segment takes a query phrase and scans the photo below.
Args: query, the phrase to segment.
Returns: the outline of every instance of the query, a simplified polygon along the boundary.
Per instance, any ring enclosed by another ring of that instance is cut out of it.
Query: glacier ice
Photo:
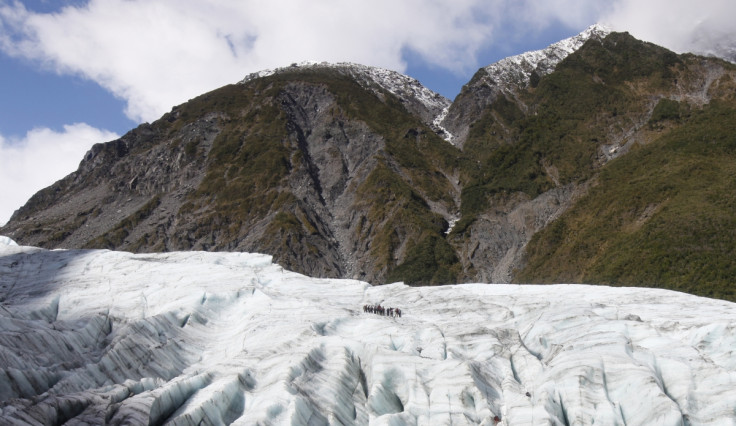
[[[7,424],[271,424],[485,424],[527,425],[532,424],[736,424],[736,304],[663,290],[576,285],[529,286],[473,284],[415,288],[399,283],[375,287],[359,281],[309,278],[280,268],[266,254],[185,252],[158,254],[134,254],[101,250],[49,250],[13,245],[10,239],[0,239],[0,423]],[[364,304],[401,307],[402,319],[362,313]]]

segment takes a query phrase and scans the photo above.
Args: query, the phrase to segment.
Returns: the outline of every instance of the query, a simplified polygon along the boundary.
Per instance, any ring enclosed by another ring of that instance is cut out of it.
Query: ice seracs
[[[470,284],[417,288],[396,284],[374,287],[360,281],[315,279],[292,273],[272,263],[270,256],[244,253],[185,252],[137,255],[103,250],[47,250],[0,243],[0,424],[113,424],[391,424],[495,424],[495,417],[504,425],[553,424],[731,424],[736,422],[736,308],[732,303],[663,290],[572,285],[536,286]],[[365,304],[399,307],[401,319],[363,313]]]

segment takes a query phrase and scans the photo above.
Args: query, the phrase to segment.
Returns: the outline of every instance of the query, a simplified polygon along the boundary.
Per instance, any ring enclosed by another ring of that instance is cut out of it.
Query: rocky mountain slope
[[[315,276],[356,277],[382,282],[398,261],[428,237],[441,242],[451,252],[443,236],[449,217],[458,210],[458,194],[453,182],[457,180],[460,151],[443,140],[434,129],[435,118],[450,104],[448,100],[423,88],[416,81],[394,72],[361,66],[312,64],[289,67],[210,92],[176,108],[154,123],[140,126],[114,142],[97,145],[86,155],[78,171],[33,197],[2,231],[27,243],[48,247],[99,247],[138,251],[163,251],[192,249],[265,252],[273,255],[285,266]]]
[[[199,249],[266,252],[286,267],[312,276],[360,278],[377,284],[400,280],[418,285],[453,282],[576,281],[665,286],[718,297],[735,298],[727,259],[733,258],[731,193],[734,113],[736,109],[736,67],[722,60],[674,53],[624,34],[593,26],[580,35],[541,51],[513,57],[480,70],[452,103],[405,76],[390,71],[351,64],[301,64],[253,75],[180,105],[154,123],[141,125],[116,141],[95,146],[84,158],[78,171],[35,195],[0,232],[24,244],[51,247],[111,248],[139,252]],[[686,273],[692,271],[717,271],[714,276]]]
[[[601,186],[600,174],[631,162],[647,149],[657,153],[654,142],[676,137],[683,144],[692,143],[690,152],[703,151],[703,162],[726,160],[728,151],[703,150],[693,138],[691,125],[699,121],[704,138],[710,138],[706,118],[714,109],[731,112],[734,108],[734,65],[719,60],[688,55],[680,56],[656,46],[636,40],[626,34],[612,34],[602,39],[593,39],[558,64],[554,72],[542,77],[536,83],[523,81],[511,91],[505,86],[469,125],[462,151],[478,160],[479,172],[462,188],[461,219],[451,236],[452,245],[459,247],[465,270],[479,270],[483,281],[530,280],[537,282],[605,282],[609,284],[622,284],[612,273],[606,277],[595,274],[561,275],[545,267],[532,274],[528,272],[527,253],[548,253],[556,243],[535,240],[528,246],[529,239],[551,223],[588,193],[591,187],[617,189],[630,187],[629,180],[647,188],[651,181],[638,174],[623,175]],[[659,261],[650,258],[651,265],[645,266],[633,261],[628,264],[631,278],[625,284],[673,285],[673,278],[643,272]],[[616,201],[621,210],[606,218],[612,224],[628,221],[626,210],[640,204],[658,205],[662,198],[638,200],[642,193],[630,191]],[[732,119],[716,113],[717,120],[712,122],[725,146],[733,141]],[[602,244],[593,256],[602,266],[611,258],[613,246]],[[469,84],[453,103],[451,110],[481,90]],[[575,266],[580,252],[575,250],[550,261]],[[600,211],[585,211],[578,220],[586,227],[602,217]],[[730,181],[727,170],[707,178],[694,175],[704,186],[713,181]],[[651,155],[643,163],[642,170],[656,171],[660,166]],[[485,79],[488,71],[482,69],[475,81],[489,90],[496,90]],[[612,207],[610,199],[601,194],[598,205]],[[665,179],[662,185],[679,187],[682,181]],[[694,208],[681,219],[704,213],[702,209]],[[696,280],[687,285],[694,292],[704,281]],[[721,235],[698,227],[691,232]],[[670,246],[671,252],[683,249],[681,242]],[[577,235],[564,233],[558,243]],[[673,227],[666,231],[676,234],[683,228]],[[718,253],[725,258],[733,254],[727,250]],[[640,238],[647,240],[654,237],[648,233]],[[638,228],[627,228],[628,231],[645,232]],[[730,198],[727,190],[722,196]]]
[[[508,97],[520,103],[518,96],[520,91],[528,88],[537,86],[541,77],[551,73],[562,60],[579,49],[588,40],[600,41],[611,32],[607,27],[595,25],[590,27],[578,35],[555,43],[544,49],[537,51],[533,51],[510,57],[480,69],[463,89],[457,98],[448,109],[448,113],[443,119],[443,123],[454,136],[453,142],[457,145],[462,146],[467,138],[472,124],[476,121],[487,107],[495,103],[501,97]]]

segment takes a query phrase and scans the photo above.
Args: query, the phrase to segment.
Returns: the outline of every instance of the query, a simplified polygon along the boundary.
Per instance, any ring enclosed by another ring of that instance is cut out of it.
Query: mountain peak
[[[245,84],[255,79],[302,70],[334,70],[351,77],[365,88],[370,90],[380,96],[378,88],[389,92],[396,96],[411,111],[420,115],[425,123],[435,128],[451,103],[450,100],[422,85],[418,80],[395,71],[384,68],[347,62],[332,63],[326,62],[306,61],[299,63],[294,63],[289,66],[274,69],[264,70],[247,75],[240,83]]]
[[[513,84],[524,87],[530,83],[531,75],[535,72],[539,77],[552,72],[558,63],[577,50],[587,41],[591,39],[601,40],[611,33],[611,29],[601,24],[596,24],[589,27],[578,35],[557,42],[543,49],[524,53],[506,58],[483,68],[491,80],[497,85],[504,85]]]
[[[601,40],[613,31],[602,25],[597,24],[589,27],[578,35],[562,40],[543,49],[524,53],[506,58],[478,70],[469,83],[465,85],[441,122],[442,128],[446,133],[453,135],[452,143],[462,148],[468,135],[470,128],[471,121],[480,114],[485,107],[495,102],[499,95],[508,94],[513,98],[514,93],[533,84],[533,77],[537,79],[553,72],[558,64],[565,58],[579,49],[590,39]]]

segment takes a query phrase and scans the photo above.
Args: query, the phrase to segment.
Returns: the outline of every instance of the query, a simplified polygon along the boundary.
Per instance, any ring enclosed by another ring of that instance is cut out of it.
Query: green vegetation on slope
[[[411,285],[429,285],[455,283],[462,270],[462,266],[452,246],[441,236],[431,233],[426,233],[409,250],[405,260],[388,275],[387,282],[401,281]]]
[[[189,198],[189,202],[180,213],[197,212],[197,228],[193,237],[197,239],[203,236],[218,232],[225,241],[235,241],[241,236],[243,227],[279,208],[294,197],[280,189],[282,183],[292,168],[289,136],[285,126],[286,116],[278,107],[273,105],[269,96],[256,96],[256,89],[239,85],[224,87],[187,103],[180,113],[180,117],[187,117],[207,111],[214,111],[225,114],[228,118],[222,121],[222,130],[214,141],[208,157],[206,174],[201,184]]]
[[[84,248],[95,248],[114,249],[122,244],[132,230],[151,215],[161,202],[160,196],[156,195],[135,212],[122,220],[110,231],[88,242]]]
[[[355,206],[362,211],[367,211],[367,215],[362,217],[356,238],[363,240],[372,235],[371,253],[376,262],[376,268],[389,270],[387,281],[403,281],[409,284],[443,284],[453,282],[461,271],[459,263],[454,251],[444,238],[443,232],[447,224],[441,216],[431,211],[425,200],[382,161],[356,190],[360,201]],[[397,249],[406,243],[406,255],[403,262],[395,267]]]
[[[324,69],[295,69],[239,85],[228,86],[197,98],[177,109],[178,119],[171,121],[174,129],[182,117],[190,119],[210,110],[223,114],[222,130],[214,142],[209,155],[205,178],[180,214],[196,215],[197,226],[192,237],[196,239],[215,233],[226,240],[237,240],[255,222],[269,216],[273,217],[265,231],[276,246],[270,249],[285,253],[294,251],[296,245],[305,243],[307,235],[313,235],[303,209],[289,188],[289,178],[294,172],[314,176],[308,165],[304,144],[283,102],[289,102],[289,91],[301,88],[325,88],[335,99],[335,104],[326,114],[337,123],[348,121],[362,122],[385,141],[385,148],[376,153],[380,166],[356,188],[361,197],[356,209],[365,213],[372,226],[363,229],[356,238],[372,241],[369,251],[378,261],[378,269],[389,273],[406,257],[418,252],[427,239],[433,241],[431,245],[451,250],[443,235],[446,224],[442,218],[432,212],[425,199],[446,205],[449,210],[454,210],[453,189],[446,175],[462,172],[463,154],[438,136],[407,111],[398,99],[387,92],[378,97],[338,70]],[[392,278],[409,282],[433,283],[450,281],[446,256],[428,268],[440,272],[420,278],[393,272]],[[186,152],[196,152],[196,146],[186,146]],[[400,245],[406,256],[397,256]]]
[[[599,144],[605,142],[613,127],[642,115],[647,107],[647,100],[636,93],[632,82],[644,81],[651,90],[672,84],[673,76],[671,69],[682,63],[677,55],[663,48],[640,42],[627,34],[613,34],[601,42],[592,40],[559,64],[555,72],[541,78],[536,86],[520,93],[521,101],[532,108],[524,114],[515,103],[501,95],[471,127],[464,149],[473,158],[478,159],[478,166],[472,179],[462,190],[462,219],[453,232],[457,234],[464,232],[477,215],[488,208],[499,193],[523,192],[532,198],[556,186],[590,179],[597,169],[597,155]]]
[[[736,197],[736,110],[733,105],[715,101],[700,110],[693,112],[690,120],[658,140],[608,164],[601,172],[596,186],[568,212],[534,237],[527,247],[528,264],[513,278],[518,282],[579,282],[617,285],[648,286],[673,289],[699,295],[736,301]]]
[[[689,117],[690,110],[689,106],[685,103],[680,102],[666,98],[659,100],[652,113],[652,115],[648,123],[650,129],[663,129],[666,122],[679,122],[684,118]]]

